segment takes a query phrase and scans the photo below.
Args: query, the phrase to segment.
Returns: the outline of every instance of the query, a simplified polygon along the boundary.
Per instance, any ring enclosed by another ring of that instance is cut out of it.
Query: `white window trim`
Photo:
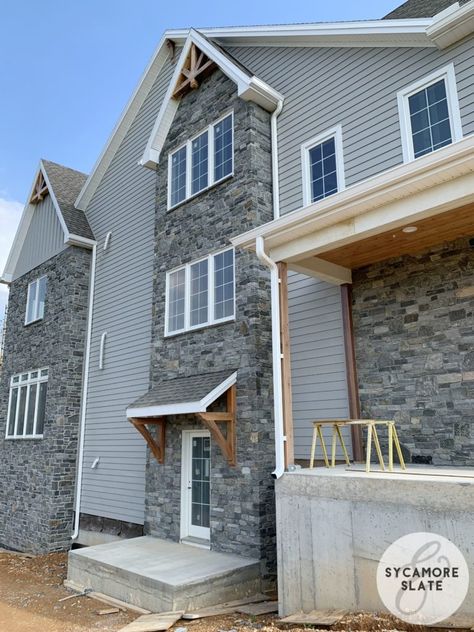
[[[462,126],[460,113],[454,64],[452,63],[439,69],[398,92],[397,96],[402,143],[403,161],[406,163],[415,160],[410,116],[408,98],[417,92],[443,79],[445,80],[446,92],[452,139],[453,143],[463,138]]]
[[[231,247],[225,248],[175,268],[166,272],[165,297],[165,337],[174,336],[185,332],[192,331],[219,324],[235,320],[236,303],[235,280],[235,249]],[[232,251],[233,261],[234,281],[233,304],[233,314],[219,319],[214,318],[214,311],[215,307],[214,302],[215,291],[214,282],[214,258],[218,255],[230,250]],[[190,325],[191,284],[191,277],[190,270],[192,266],[205,260],[208,260],[208,321],[194,325]],[[169,283],[170,275],[184,269],[185,271],[185,287],[184,328],[177,330],[169,331]]]
[[[38,387],[35,405],[33,434],[26,434],[26,416],[28,411],[30,392],[30,387],[35,384],[47,383],[49,378],[49,371],[48,367],[40,367],[42,368],[11,375],[10,384],[8,408],[6,421],[5,440],[30,439],[43,439],[43,434],[36,433],[39,398],[39,387]],[[13,434],[8,434],[9,424],[13,393],[14,388],[18,389],[25,386],[27,387],[27,392],[25,406],[25,416],[22,435],[17,435],[19,412],[19,400],[17,397],[17,408],[15,416],[15,422]],[[31,373],[38,372],[38,377],[31,379]],[[20,376],[28,374],[28,379],[22,381]],[[40,374],[44,371],[48,371],[47,375],[43,376]],[[19,378],[18,382],[14,382],[15,378]]]
[[[201,130],[168,154],[168,171],[167,194],[167,209],[170,210],[197,196],[234,175],[234,153],[235,149],[234,138],[234,111],[231,110],[209,125]],[[215,163],[214,138],[214,127],[226,118],[231,115],[232,122],[231,126],[232,134],[232,171],[221,178],[216,180],[214,171]],[[206,132],[208,133],[208,185],[192,194],[192,142]],[[172,165],[172,156],[186,146],[186,186],[185,197],[180,201],[173,205],[171,203],[171,187]]]
[[[28,284],[27,296],[27,300],[25,314],[25,326],[41,320],[44,318],[44,312],[40,317],[38,313],[39,307],[39,303],[38,299],[39,295],[39,284],[42,279],[47,279],[47,275],[42,275]],[[33,317],[30,321],[28,318],[29,306],[30,302],[31,288],[35,283],[37,287],[35,302],[34,301]]]
[[[311,174],[309,152],[312,148],[334,137],[335,143],[336,166],[337,182],[338,186],[337,193],[345,190],[345,177],[343,153],[343,147],[342,126],[339,124],[304,143],[301,147],[302,181],[303,181],[303,205],[307,206],[322,200],[315,202],[312,201],[311,181]]]

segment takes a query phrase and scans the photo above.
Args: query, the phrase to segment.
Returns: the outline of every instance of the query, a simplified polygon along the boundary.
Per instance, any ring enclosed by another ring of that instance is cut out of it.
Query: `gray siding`
[[[87,210],[87,218],[98,241],[96,278],[87,411],[81,512],[142,524],[144,519],[146,443],[125,417],[126,406],[148,390],[152,315],[152,287],[156,174],[137,165],[152,129],[172,71],[171,65],[167,64],[151,90],[107,171]],[[107,332],[104,370],[98,369],[100,340],[103,332]],[[112,234],[108,251],[103,250],[104,238],[110,230]],[[90,469],[95,458],[101,458],[98,468]]]
[[[64,241],[64,233],[61,227],[57,214],[50,196],[48,195],[44,200],[35,206],[33,215],[13,276],[13,281],[57,254],[66,248]]]
[[[327,418],[345,418],[349,416],[340,288],[317,279],[294,273],[289,273],[289,311],[291,346],[295,457],[308,460],[310,453],[313,420]],[[350,433],[346,431],[344,436],[347,448],[351,448]],[[321,458],[320,446],[317,457]],[[342,456],[338,446],[338,456]]]
[[[301,144],[337,124],[342,124],[346,187],[402,163],[402,153],[397,101],[397,91],[451,62],[454,61],[464,135],[474,134],[474,76],[472,72],[473,36],[443,51],[432,48],[324,48],[233,47],[228,50],[256,74],[285,96],[285,105],[279,120],[279,149],[281,209],[285,214],[302,206]]]

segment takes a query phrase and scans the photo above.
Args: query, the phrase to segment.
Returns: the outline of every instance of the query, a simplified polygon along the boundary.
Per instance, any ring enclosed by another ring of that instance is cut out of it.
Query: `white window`
[[[187,199],[197,194],[233,174],[233,113],[230,113],[210,126],[169,155],[168,178],[168,208],[172,208]]]
[[[166,286],[165,335],[173,334],[230,320],[234,318],[235,308],[235,273],[234,252],[233,248],[223,251],[186,265],[167,274]]]
[[[456,86],[454,66],[451,64],[399,92],[397,96],[400,118],[403,155],[405,163],[448,145],[462,138],[462,130]]]
[[[6,438],[42,438],[45,419],[46,398],[48,377],[48,369],[44,368],[12,376],[10,383],[10,393],[7,420]]]
[[[303,203],[307,205],[322,199],[344,189],[345,185],[342,145],[342,126],[338,126],[305,143],[302,147],[303,191]]]
[[[41,319],[44,317],[44,311],[47,282],[47,277],[43,276],[29,284],[28,289],[26,313],[25,320],[25,325]]]

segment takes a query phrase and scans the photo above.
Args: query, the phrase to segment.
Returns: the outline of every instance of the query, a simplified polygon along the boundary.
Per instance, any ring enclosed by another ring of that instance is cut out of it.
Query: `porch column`
[[[355,419],[360,419],[360,404],[358,387],[357,370],[355,355],[353,323],[352,312],[352,284],[341,284],[341,295],[345,353],[346,363],[346,371],[348,391],[349,409],[350,418]],[[353,455],[355,461],[364,461],[364,455],[361,426],[351,426],[351,435],[353,447]]]
[[[283,262],[278,262],[279,284],[280,327],[281,353],[281,365],[283,405],[284,433],[286,437],[285,446],[285,463],[286,467],[294,464],[294,445],[293,426],[292,403],[291,364],[290,339],[289,329],[288,304],[287,264]]]

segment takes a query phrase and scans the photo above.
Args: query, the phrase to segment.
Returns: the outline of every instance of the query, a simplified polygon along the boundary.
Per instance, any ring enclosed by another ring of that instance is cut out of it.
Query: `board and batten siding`
[[[91,347],[89,382],[87,397],[83,480],[80,512],[140,524],[144,522],[146,442],[127,420],[125,412],[128,405],[149,389],[149,377],[152,313],[152,298],[156,179],[155,173],[137,164],[143,153],[169,82],[173,68],[168,60],[140,109],[87,208],[86,215],[98,242]],[[103,370],[99,368],[99,352],[102,333],[106,335]],[[104,240],[111,231],[108,248],[104,251]],[[91,469],[94,459],[99,459],[97,466]]]
[[[301,145],[338,124],[342,125],[343,147],[346,186],[352,185],[403,163],[400,127],[397,100],[397,92],[449,63],[454,63],[464,136],[474,134],[474,75],[472,68],[474,37],[471,36],[443,51],[431,47],[421,48],[406,47],[352,48],[230,47],[229,51],[261,79],[283,94],[285,98],[284,107],[278,121],[278,133],[281,213],[290,212],[303,206],[301,156]]]
[[[64,233],[60,223],[51,197],[47,194],[46,198],[34,206],[34,212],[15,269],[13,276],[13,281],[56,255],[67,247],[64,242]]]
[[[340,287],[290,271],[288,277],[288,286],[292,379],[293,413],[295,459],[309,459],[312,435],[312,421],[316,419],[333,418],[349,418],[349,412]],[[344,439],[350,455],[353,452],[349,429],[343,429]],[[324,432],[329,442],[331,433],[329,429]],[[338,443],[337,457],[341,458],[342,454]],[[321,458],[321,450],[318,442],[318,458]]]

